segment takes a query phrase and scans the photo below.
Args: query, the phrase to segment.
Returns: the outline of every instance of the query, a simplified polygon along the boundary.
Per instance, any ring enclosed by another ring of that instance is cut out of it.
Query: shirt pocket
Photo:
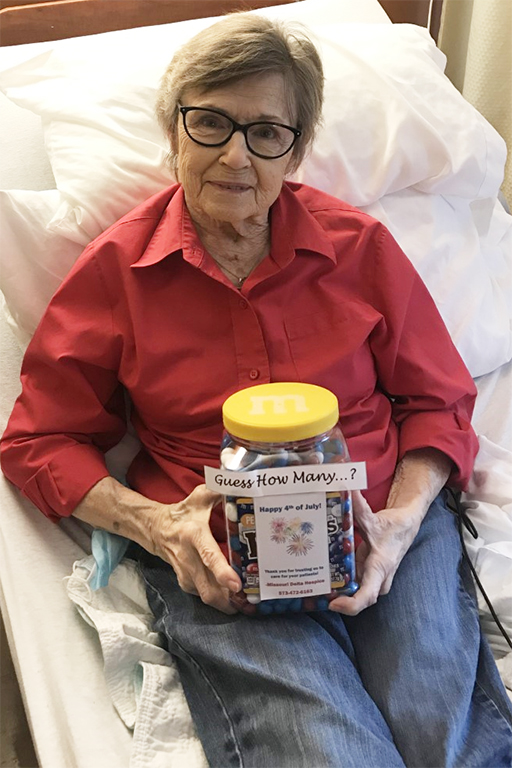
[[[377,379],[374,361],[369,342],[372,331],[383,318],[373,307],[352,302],[347,302],[341,307],[330,308],[323,311],[297,317],[285,319],[285,327],[291,355],[297,374],[298,380],[326,387],[335,393],[340,401],[347,407],[353,407],[373,394],[377,385]]]

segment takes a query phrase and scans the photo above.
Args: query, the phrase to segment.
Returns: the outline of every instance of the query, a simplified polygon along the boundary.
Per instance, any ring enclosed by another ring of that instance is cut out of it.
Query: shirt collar
[[[336,256],[333,244],[310,210],[302,199],[303,195],[299,196],[296,192],[303,189],[307,198],[310,189],[304,185],[290,182],[286,182],[283,186],[281,193],[271,209],[271,249],[272,257],[279,266],[283,267],[287,265],[298,250],[307,250],[324,255],[335,262]],[[311,190],[312,200],[315,191]]]
[[[325,255],[335,262],[336,258],[333,245],[316,219],[294,192],[301,185],[285,183],[279,196],[271,209],[271,252],[273,260],[282,268],[292,260],[297,250],[308,250]],[[179,185],[165,208],[146,249],[132,267],[144,267],[156,264],[174,252],[181,251],[184,259],[195,266],[199,266],[204,258],[204,249],[198,237],[185,204],[183,188]]]
[[[158,263],[171,254],[182,250],[184,258],[197,265],[200,260],[201,245],[193,227],[185,205],[183,189],[180,184],[175,189],[165,208],[146,248],[140,257],[133,263],[131,267],[144,267],[153,265]]]

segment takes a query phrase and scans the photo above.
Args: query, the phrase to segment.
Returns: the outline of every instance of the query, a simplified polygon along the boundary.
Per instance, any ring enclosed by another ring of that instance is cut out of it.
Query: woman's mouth
[[[244,184],[238,184],[230,182],[217,182],[213,181],[209,183],[213,185],[213,186],[229,192],[243,192],[247,191],[251,189],[250,185]]]

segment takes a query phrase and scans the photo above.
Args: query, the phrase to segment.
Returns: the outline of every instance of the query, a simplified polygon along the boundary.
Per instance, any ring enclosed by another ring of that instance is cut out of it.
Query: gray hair
[[[197,34],[176,52],[161,80],[156,106],[158,121],[171,142],[171,160],[176,137],[180,103],[184,93],[191,89],[207,92],[252,75],[279,72],[284,76],[290,116],[295,116],[297,126],[303,133],[292,150],[292,166],[296,169],[313,143],[316,129],[321,119],[324,77],[321,59],[315,46],[301,26],[274,20],[250,13],[233,13]]]

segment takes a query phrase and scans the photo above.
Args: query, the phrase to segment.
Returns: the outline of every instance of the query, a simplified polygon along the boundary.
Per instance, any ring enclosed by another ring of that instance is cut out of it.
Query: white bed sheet
[[[55,527],[26,501],[0,475],[0,604],[36,747],[42,768],[143,768],[156,768],[160,765],[199,768],[204,764],[201,751],[191,734],[188,714],[178,696],[174,715],[182,727],[171,750],[134,751],[132,734],[115,710],[104,672],[104,661],[97,633],[79,614],[68,595],[65,580],[71,574],[74,563],[90,555],[89,533],[76,521],[70,520]],[[479,395],[474,422],[484,448],[477,462],[475,478],[467,499],[482,536],[476,543],[470,542],[471,552],[508,629],[512,633],[512,490],[503,477],[512,477],[512,362],[478,380]],[[0,165],[0,188],[44,190],[54,187],[54,180],[44,149],[38,118],[13,104],[0,94],[0,134],[8,140]],[[3,316],[0,320],[0,429],[4,426],[18,390],[18,372],[22,354]],[[506,649],[485,615],[484,623],[500,661],[503,676],[512,691],[512,655],[505,656]],[[138,588],[133,596],[134,614],[143,609]],[[139,733],[139,744],[148,746],[152,733]],[[371,20],[371,3],[367,3],[365,20]],[[174,681],[173,693],[180,692]],[[381,10],[375,20],[382,21]]]

